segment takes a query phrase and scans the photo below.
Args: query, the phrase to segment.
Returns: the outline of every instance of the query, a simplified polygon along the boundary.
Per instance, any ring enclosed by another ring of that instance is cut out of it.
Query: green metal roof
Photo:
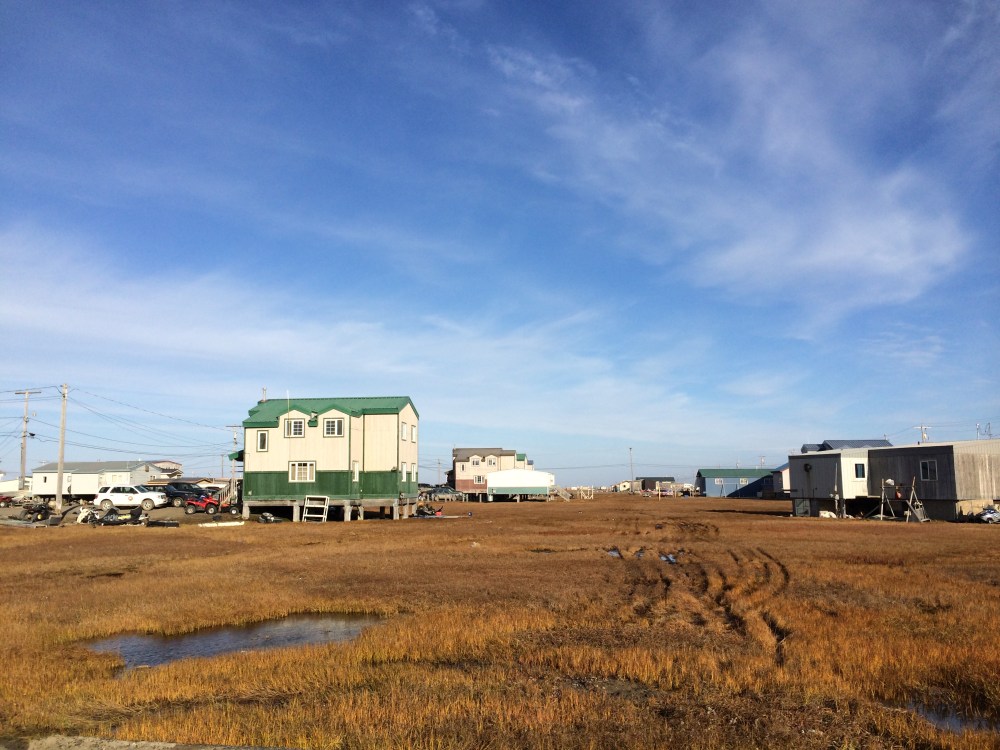
[[[772,469],[726,468],[717,468],[715,469],[700,469],[697,474],[704,478],[710,479],[719,478],[759,478],[771,475]]]
[[[263,427],[276,427],[281,416],[291,411],[298,411],[307,415],[315,412],[319,415],[332,411],[336,411],[351,416],[359,416],[367,414],[398,414],[408,405],[419,415],[410,398],[405,396],[386,397],[305,398],[273,399],[260,402],[250,409],[248,418],[243,421],[244,428]]]

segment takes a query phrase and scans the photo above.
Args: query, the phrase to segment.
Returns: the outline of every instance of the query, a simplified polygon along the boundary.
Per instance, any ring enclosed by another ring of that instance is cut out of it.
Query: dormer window
[[[286,438],[304,437],[304,432],[305,420],[300,418],[293,419],[285,419],[285,429],[284,434]]]

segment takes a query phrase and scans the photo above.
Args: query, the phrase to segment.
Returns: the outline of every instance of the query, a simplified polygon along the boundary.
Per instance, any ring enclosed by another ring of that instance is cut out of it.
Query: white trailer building
[[[96,462],[65,462],[63,468],[63,495],[65,499],[92,499],[102,486],[143,484],[148,481],[169,476],[168,472],[148,461],[100,461]],[[52,462],[33,469],[31,485],[34,496],[42,498],[53,498],[57,495],[58,463]]]
[[[497,499],[512,499],[516,501],[529,497],[543,496],[547,498],[555,485],[555,478],[552,473],[541,471],[522,469],[510,469],[492,472],[486,476],[487,491],[486,495],[488,502]]]

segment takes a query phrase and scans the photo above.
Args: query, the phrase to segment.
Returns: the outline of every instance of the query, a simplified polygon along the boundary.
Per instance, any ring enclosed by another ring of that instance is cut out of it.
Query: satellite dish
[[[805,463],[803,468],[807,473],[812,471],[812,465],[809,463]]]

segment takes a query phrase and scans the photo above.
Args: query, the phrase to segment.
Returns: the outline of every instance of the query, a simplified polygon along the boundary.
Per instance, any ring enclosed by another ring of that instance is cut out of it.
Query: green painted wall
[[[316,482],[289,482],[287,472],[249,472],[244,475],[243,496],[248,501],[263,501],[269,499],[301,498],[307,495],[322,495],[337,499],[356,499],[368,497],[395,498],[401,493],[408,496],[414,496],[419,492],[415,481],[400,482],[399,472],[360,472],[360,483],[352,483],[351,471],[317,472]]]

